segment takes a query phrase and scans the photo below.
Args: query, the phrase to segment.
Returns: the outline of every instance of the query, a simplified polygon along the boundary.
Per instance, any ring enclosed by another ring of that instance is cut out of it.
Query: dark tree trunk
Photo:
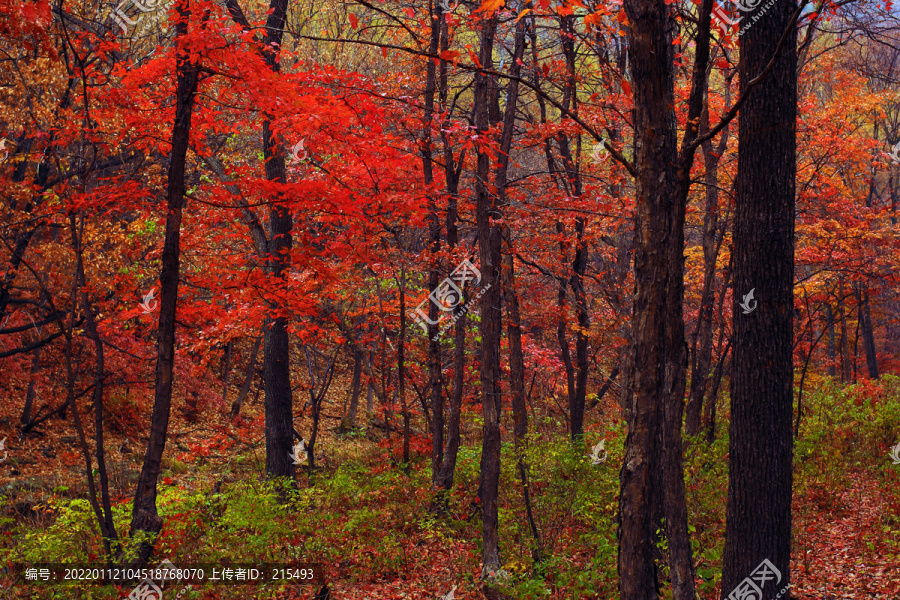
[[[438,308],[433,302],[428,301],[428,315],[429,321],[427,326],[430,404],[432,416],[432,454],[431,458],[432,484],[437,488],[444,456],[444,399],[441,387],[441,345],[438,336]],[[426,80],[424,102],[422,154],[424,183],[430,187],[434,181],[434,166],[432,152],[432,131],[436,90],[437,68],[434,61],[428,60],[426,66]],[[441,234],[440,216],[435,197],[431,194],[428,199],[429,251],[433,260],[428,278],[428,288],[429,292],[438,287],[440,279],[440,262],[438,258]],[[433,55],[437,54],[444,20],[444,16],[440,6],[436,1],[432,6],[430,29],[429,53]]]
[[[498,500],[501,443],[500,428],[501,389],[500,356],[501,328],[501,290],[500,281],[501,255],[500,214],[496,197],[488,187],[490,172],[490,156],[480,147],[477,151],[477,163],[475,189],[476,203],[476,225],[478,233],[482,280],[485,290],[481,298],[481,365],[482,403],[484,423],[480,472],[480,496],[483,520],[482,539],[482,577],[486,578],[501,568],[498,533]],[[485,73],[480,71],[475,73],[474,92],[475,129],[478,135],[487,137],[490,125],[491,78]],[[493,68],[492,56],[498,17],[494,14],[483,18],[481,24],[479,58],[481,65],[488,70]]]
[[[406,315],[405,293],[406,285],[405,270],[401,265],[399,287],[399,311],[400,327],[397,350],[398,390],[401,406],[403,421],[403,458],[404,470],[408,475],[410,462],[410,412],[407,404],[405,382],[406,376],[405,361]]]
[[[448,490],[452,488],[460,441],[460,429],[461,409],[464,390],[464,377],[466,326],[467,318],[466,313],[462,312],[455,325],[454,352],[453,360],[454,366],[454,379],[448,418],[446,443],[443,460],[437,478],[434,483],[438,489]]]
[[[734,233],[734,298],[729,477],[723,569],[722,598],[726,597],[766,559],[782,574],[777,588],[765,587],[764,598],[773,597],[790,579],[792,471],[794,222],[795,208],[797,75],[795,1],[775,2],[765,16],[765,27],[751,27],[741,38],[739,74],[742,95],[748,82],[761,74],[773,57],[786,30],[786,37],[769,75],[750,91],[739,115],[739,142]],[[746,315],[737,304],[753,289],[756,308]]]
[[[251,388],[253,380],[256,374],[256,368],[258,354],[264,335],[258,336],[251,349],[245,374],[244,382],[238,395],[231,407],[230,418],[233,419],[238,415],[243,404]]]
[[[460,427],[461,409],[464,392],[464,379],[467,312],[464,308],[467,304],[467,289],[463,287],[463,299],[455,315],[453,367],[454,376],[449,409],[441,468],[433,483],[438,489],[448,490],[452,487],[460,442]],[[457,247],[459,241],[458,228],[458,188],[460,175],[464,160],[465,150],[461,152],[458,162],[454,159],[451,142],[446,132],[450,129],[450,113],[448,105],[448,61],[441,59],[439,63],[439,86],[440,102],[447,115],[441,128],[444,162],[444,172],[448,197],[448,206],[445,219],[448,246],[452,249]],[[442,52],[448,49],[450,43],[447,20],[443,15],[440,19],[440,48]]]
[[[711,140],[702,144],[705,167],[706,203],[704,215],[702,244],[704,260],[704,277],[697,322],[692,338],[691,385],[686,409],[685,430],[687,435],[694,436],[699,433],[703,402],[709,380],[713,345],[713,312],[715,296],[715,281],[716,265],[721,239],[716,234],[719,228],[718,217],[718,193],[717,170],[719,158],[723,155],[728,140],[728,130],[726,129],[716,149],[713,149]],[[704,109],[701,120],[701,130],[705,132],[709,129],[709,109]]]
[[[154,404],[151,419],[148,445],[134,498],[130,536],[136,543],[134,565],[145,565],[152,551],[154,537],[162,528],[163,523],[157,512],[156,501],[157,485],[167,434],[173,387],[173,370],[175,354],[175,324],[180,268],[180,228],[184,203],[186,159],[189,142],[192,112],[197,90],[199,63],[192,61],[188,50],[178,53],[176,60],[177,85],[176,90],[176,110],[167,180],[167,213],[160,279],[160,311],[158,333]],[[179,19],[176,29],[176,38],[184,38],[187,34],[187,22],[189,11],[189,0],[181,0],[177,3]]]
[[[864,349],[866,357],[867,367],[869,377],[873,379],[878,379],[879,375],[877,363],[877,356],[875,346],[869,299],[868,290],[864,285],[860,284],[857,290],[857,294],[859,305],[859,318],[864,345]]]
[[[712,444],[715,439],[716,425],[716,415],[718,396],[718,392],[723,375],[725,361],[731,347],[731,340],[729,340],[724,350],[720,356],[712,381],[712,385],[706,401],[708,408],[708,412],[706,420],[706,437],[707,443]]]
[[[295,473],[293,462],[290,457],[293,445],[293,407],[290,374],[290,348],[287,317],[280,313],[282,308],[278,302],[272,302],[265,326],[263,374],[265,401],[266,472],[269,477],[286,477],[293,481]],[[270,213],[270,242],[266,268],[273,280],[285,286],[290,265],[289,253],[292,246],[292,233],[293,219],[289,208],[283,204],[285,198],[274,197]],[[285,151],[283,145],[274,135],[269,115],[263,122],[262,130],[266,179],[281,184],[286,183]],[[280,69],[274,49],[282,43],[288,0],[271,0],[266,26],[266,48],[264,56],[271,70],[277,73]]]
[[[80,420],[80,414],[74,397],[71,402],[73,417],[87,465],[86,474],[91,504],[96,515],[103,540],[108,568],[113,565],[114,557],[121,552],[113,519],[109,489],[108,473],[106,468],[103,429],[103,401],[105,373],[103,344],[98,332],[92,307],[86,289],[87,284],[83,263],[83,218],[77,225],[75,216],[70,214],[70,230],[76,254],[76,284],[81,287],[81,301],[85,316],[87,334],[94,343],[96,363],[93,394],[95,437],[95,449],[98,473],[100,481],[100,502],[98,503],[94,477],[91,467],[90,454]]]
[[[508,319],[510,395],[514,420],[514,446],[528,522],[536,544],[534,555],[537,561],[541,560],[541,540],[533,513],[530,494],[525,440],[528,420],[525,393],[525,372],[519,304],[515,282],[513,237],[511,229],[507,223],[502,230],[509,247],[502,259],[502,295],[506,302]],[[511,78],[507,91],[497,166],[495,173],[495,185],[502,208],[507,206],[507,196],[509,157],[512,143],[519,92],[518,78],[521,72],[522,59],[524,55],[526,35],[526,28],[533,24],[533,19],[519,20],[516,25],[515,44],[509,71]],[[577,284],[573,282],[573,288],[582,283],[579,279]],[[531,8],[531,3],[526,3],[525,8]],[[583,400],[580,408],[583,416]],[[584,271],[583,263],[581,269],[582,276]],[[584,263],[583,253],[580,258]]]
[[[232,358],[234,342],[231,340],[226,345],[225,353],[223,359],[223,386],[222,397],[223,403],[227,401],[228,390],[230,382],[232,369]]]
[[[841,358],[841,383],[848,383],[851,379],[851,374],[849,340],[847,332],[847,315],[848,311],[845,310],[845,298],[843,281],[839,279],[838,308],[838,319],[840,323],[840,335],[839,342]]]
[[[693,562],[687,521],[681,435],[688,358],[683,316],[684,262],[684,227],[691,168],[696,147],[705,90],[710,38],[709,28],[712,0],[703,0],[688,107],[687,123],[681,150],[676,151],[676,116],[674,112],[674,52],[672,41],[675,25],[665,0],[625,0],[624,8],[630,24],[628,34],[634,95],[635,169],[636,187],[633,328],[633,399],[628,418],[624,463],[620,476],[619,585],[622,600],[644,600],[658,596],[657,570],[654,559],[659,517],[664,516],[672,594],[675,600],[695,599]]]
[[[835,341],[834,318],[834,314],[831,305],[827,304],[825,308],[826,316],[826,325],[828,333],[827,350],[827,358],[828,364],[827,371],[829,376],[834,377],[836,376],[836,348]]]
[[[576,332],[575,365],[569,357],[568,344],[563,330],[560,344],[566,345],[563,349],[567,373],[571,441],[575,442],[582,436],[588,371],[588,333],[590,322],[587,298],[585,293],[584,278],[587,262],[588,247],[584,238],[585,220],[583,216],[577,216],[574,223],[576,242],[569,283],[572,289],[578,327]],[[577,35],[574,15],[560,17],[560,39],[566,66],[566,76],[562,106],[574,115],[578,116],[577,73],[577,57],[575,42]],[[580,198],[583,191],[580,171],[573,155],[570,138],[562,133],[557,135],[565,176],[562,180],[572,198]]]
[[[664,386],[666,301],[676,301],[666,297],[668,280],[667,253],[662,240],[668,240],[670,207],[675,176],[676,136],[675,123],[670,112],[674,101],[672,69],[668,60],[671,34],[668,12],[663,0],[627,0],[624,5],[630,25],[629,40],[634,97],[636,190],[634,276],[635,280],[632,348],[634,359],[632,404],[627,411],[628,425],[623,468],[620,473],[618,552],[619,589],[621,600],[645,600],[657,598],[659,586],[654,556],[654,547],[660,523],[654,521],[653,506],[662,448],[660,392]]]
[[[522,486],[527,519],[536,544],[535,557],[540,562],[542,554],[542,547],[540,535],[533,513],[530,493],[528,464],[526,460],[526,439],[528,428],[528,418],[525,395],[525,373],[519,305],[515,282],[513,255],[504,254],[504,298],[506,299],[508,320],[510,392],[514,423],[514,445],[519,475]]]
[[[37,377],[40,370],[40,346],[32,351],[32,363],[29,377],[29,381],[22,413],[20,417],[20,427],[23,428],[31,422],[31,416],[34,398],[35,398]]]
[[[348,431],[353,430],[356,426],[359,399],[361,392],[361,385],[362,363],[363,358],[362,354],[352,347],[351,351],[354,361],[349,406],[345,415],[343,416],[340,427],[341,431]]]

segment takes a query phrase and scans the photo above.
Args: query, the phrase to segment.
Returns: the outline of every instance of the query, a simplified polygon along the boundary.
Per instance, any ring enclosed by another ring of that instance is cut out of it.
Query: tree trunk
[[[40,354],[41,348],[39,347],[32,350],[32,362],[30,372],[29,381],[22,413],[20,417],[20,426],[23,428],[31,422],[31,417],[33,402],[36,393],[36,389],[37,376],[40,370]]]
[[[774,2],[765,16],[765,27],[752,27],[741,37],[739,75],[742,95],[749,81],[758,76],[772,59],[786,30],[786,39],[767,78],[750,91],[739,117],[739,140],[734,233],[734,297],[729,478],[723,569],[722,595],[724,599],[767,559],[782,575],[764,590],[764,597],[773,597],[790,579],[792,473],[794,221],[795,209],[797,82],[796,28],[793,17],[798,5],[793,1]],[[753,289],[755,302],[753,311],[746,315],[737,304]]]
[[[487,578],[501,567],[498,533],[498,500],[501,442],[500,427],[501,388],[500,383],[501,301],[500,271],[501,265],[501,238],[499,224],[501,217],[496,198],[488,186],[490,171],[490,155],[480,146],[477,150],[477,163],[475,189],[476,203],[476,225],[478,233],[482,280],[485,290],[481,298],[481,365],[482,403],[484,423],[480,473],[480,497],[483,517],[482,538],[482,578]],[[489,114],[492,90],[491,79],[486,73],[479,71],[475,73],[474,90],[474,108],[476,133],[480,136],[488,136],[490,124]],[[496,12],[481,21],[479,63],[487,70],[493,69],[492,56],[498,17]]]
[[[121,552],[113,519],[109,489],[108,473],[106,468],[103,429],[103,401],[105,373],[103,344],[98,332],[91,303],[86,290],[87,285],[83,262],[83,248],[82,244],[84,224],[83,218],[76,225],[76,216],[70,215],[70,229],[73,243],[76,253],[76,286],[81,287],[81,302],[85,315],[87,336],[94,342],[96,366],[95,370],[93,395],[95,436],[95,449],[98,473],[100,481],[100,501],[98,502],[89,451],[80,418],[80,414],[74,398],[72,400],[73,418],[87,466],[86,473],[90,502],[95,512],[103,540],[107,566],[112,568],[114,557]],[[73,296],[73,305],[76,300]]]
[[[175,340],[175,324],[180,268],[180,228],[184,203],[186,159],[189,142],[192,112],[197,91],[199,63],[192,61],[189,51],[179,51],[176,60],[177,85],[176,90],[176,110],[167,180],[167,214],[164,243],[161,260],[159,318],[154,403],[151,419],[148,445],[134,498],[130,535],[135,542],[137,553],[133,564],[137,566],[145,565],[152,551],[154,537],[162,528],[163,523],[157,512],[156,501],[157,483],[166,441],[172,395]],[[176,26],[176,39],[186,37],[190,0],[180,0],[177,4],[179,20]]]
[[[540,562],[542,553],[541,539],[533,513],[530,493],[528,464],[526,460],[528,421],[528,417],[525,396],[525,371],[518,297],[515,282],[513,253],[504,254],[504,296],[507,305],[509,346],[510,393],[514,424],[514,445],[519,475],[522,486],[527,519],[536,544],[535,557]]]
[[[428,322],[427,326],[430,403],[432,416],[432,452],[431,461],[432,483],[436,488],[444,456],[444,399],[441,387],[441,346],[438,334],[438,308],[434,302],[428,301]],[[422,156],[424,184],[429,188],[434,182],[432,147],[432,132],[436,86],[436,66],[434,61],[428,60],[426,64],[426,80],[424,102]],[[440,216],[434,195],[430,194],[428,198],[429,252],[433,262],[429,271],[428,282],[429,293],[438,287],[440,280],[440,264],[439,257],[441,231]],[[435,1],[431,11],[429,53],[434,56],[438,50],[444,18],[441,6]]]
[[[460,441],[460,429],[461,409],[464,392],[464,379],[467,312],[463,309],[467,304],[465,287],[463,287],[463,300],[457,311],[454,336],[454,349],[453,360],[454,378],[450,401],[442,463],[438,476],[432,483],[439,489],[448,490],[452,488]],[[444,159],[444,171],[448,197],[448,206],[446,216],[447,244],[452,249],[458,245],[458,187],[465,151],[461,152],[458,166],[454,159],[452,148],[447,132],[450,128],[450,113],[448,105],[448,68],[447,61],[442,59],[439,63],[439,89],[441,105],[447,115],[441,130]],[[448,49],[450,44],[447,20],[443,15],[440,20],[440,47],[442,52]]]
[[[374,393],[375,389],[373,381],[374,381],[374,374],[373,351],[370,350],[367,354],[368,368],[366,373],[367,379],[367,399],[366,410],[367,422],[374,418]]]
[[[223,358],[223,386],[222,397],[223,403],[227,401],[228,390],[230,382],[232,369],[231,366],[234,342],[231,339],[226,345],[225,354]]]
[[[871,318],[868,290],[864,285],[860,284],[857,290],[857,295],[859,303],[859,316],[869,377],[873,379],[878,379],[879,375],[877,363],[877,356],[875,347],[874,336]]]
[[[684,275],[684,227],[690,179],[704,97],[709,56],[711,0],[702,0],[687,119],[682,148],[676,151],[677,120],[674,111],[674,51],[671,38],[675,25],[665,0],[625,0],[624,8],[630,24],[628,34],[634,102],[636,204],[635,208],[634,303],[633,314],[634,396],[629,414],[624,463],[620,476],[619,585],[622,600],[645,600],[659,595],[655,559],[658,518],[664,516],[673,600],[695,600],[694,571],[686,511],[681,432],[688,358],[683,315]]]
[[[266,473],[271,477],[286,477],[293,481],[295,473],[293,461],[290,457],[293,447],[293,408],[290,375],[290,348],[287,317],[282,314],[280,303],[271,301],[265,327],[263,375],[265,398]],[[273,281],[286,286],[290,260],[293,218],[290,209],[281,203],[286,200],[278,195],[273,200],[270,212],[270,242],[266,268]],[[262,130],[266,180],[282,184],[286,183],[285,151],[272,130],[272,117],[266,115]],[[286,17],[288,0],[271,0],[266,25],[266,48],[264,56],[271,70],[276,73],[280,71],[274,48],[281,45]]]
[[[447,490],[452,488],[460,441],[460,430],[461,408],[464,391],[465,346],[466,334],[467,313],[463,312],[459,317],[455,325],[454,352],[454,379],[448,418],[446,443],[443,459],[440,470],[434,484],[438,489]]]
[[[358,404],[361,391],[362,355],[354,349],[350,349],[353,355],[354,363],[349,405],[347,412],[343,416],[340,427],[341,431],[349,431],[355,429],[358,409]]]
[[[836,349],[834,323],[834,314],[830,304],[826,304],[825,310],[826,312],[826,325],[828,333],[827,350],[827,357],[828,363],[827,372],[830,377],[836,377],[836,369],[835,365],[836,361]]]
[[[692,338],[692,348],[691,381],[688,404],[686,408],[685,431],[687,435],[694,436],[699,434],[703,400],[708,384],[712,359],[713,325],[713,308],[715,297],[715,283],[716,265],[721,239],[716,234],[718,227],[718,187],[717,170],[719,158],[724,154],[728,137],[727,127],[715,151],[710,140],[702,144],[705,165],[706,203],[704,215],[702,243],[704,262],[704,277],[697,322]],[[701,120],[701,130],[705,132],[709,130],[709,111],[704,109]]]
[[[405,384],[406,375],[405,362],[406,316],[405,292],[406,286],[405,269],[401,265],[399,287],[399,313],[400,327],[397,350],[398,389],[403,419],[403,458],[404,470],[408,475],[410,462],[410,412],[407,404]]]
[[[233,419],[238,415],[243,404],[251,388],[252,382],[256,373],[256,366],[259,349],[263,340],[264,334],[257,337],[250,352],[243,385],[236,399],[232,404],[229,418]]]
[[[851,379],[851,374],[849,340],[847,332],[847,312],[845,306],[845,299],[843,281],[839,279],[838,308],[838,319],[840,323],[840,337],[839,341],[841,357],[841,379],[842,383],[848,383]]]

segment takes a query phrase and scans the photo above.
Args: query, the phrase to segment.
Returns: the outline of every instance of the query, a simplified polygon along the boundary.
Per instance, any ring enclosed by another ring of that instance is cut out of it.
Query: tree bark
[[[877,363],[877,356],[875,346],[870,307],[868,289],[863,284],[859,284],[857,288],[857,296],[859,304],[859,317],[864,349],[866,357],[867,367],[869,377],[873,379],[878,379],[879,375]]]
[[[623,5],[630,24],[628,34],[633,82],[636,180],[633,334],[633,401],[629,411],[624,465],[620,475],[619,584],[622,600],[644,600],[658,596],[657,570],[654,559],[658,518],[664,516],[673,599],[694,600],[694,573],[685,499],[681,433],[688,358],[683,315],[684,264],[684,227],[690,178],[707,82],[706,75],[709,56],[711,0],[702,1],[685,132],[680,152],[676,145],[677,128],[674,107],[674,51],[672,43],[674,23],[665,0],[626,0]]]
[[[157,512],[156,501],[157,485],[167,434],[172,395],[175,351],[175,324],[180,268],[180,228],[184,203],[186,159],[189,142],[192,112],[197,91],[199,63],[192,60],[189,50],[182,50],[176,56],[176,111],[172,137],[172,146],[167,179],[167,212],[160,279],[160,314],[159,318],[154,403],[151,419],[148,445],[134,498],[130,535],[135,542],[136,555],[133,562],[137,566],[145,565],[152,551],[154,537],[162,528],[163,523]],[[176,38],[184,38],[187,34],[187,24],[190,8],[190,0],[180,0],[177,4],[179,20],[176,26]]]
[[[500,383],[501,301],[500,271],[501,265],[501,237],[498,223],[501,217],[496,198],[488,187],[490,172],[490,157],[485,149],[478,147],[475,190],[476,202],[476,224],[478,235],[482,278],[482,285],[486,288],[481,298],[481,364],[482,404],[484,423],[480,473],[480,496],[483,520],[482,533],[482,578],[487,578],[501,567],[498,533],[498,500],[501,442],[500,427],[501,388]],[[491,79],[483,70],[475,73],[474,90],[475,129],[479,136],[487,136],[490,129]],[[481,19],[479,59],[485,70],[493,69],[492,57],[498,17],[495,12]]]
[[[33,402],[36,392],[36,388],[37,376],[40,371],[40,346],[32,351],[32,363],[29,377],[29,381],[22,413],[20,417],[20,428],[23,428],[31,422],[31,417]]]
[[[432,484],[437,488],[444,456],[444,399],[441,387],[441,345],[438,336],[438,307],[429,300],[428,305],[429,322],[427,328],[430,402],[432,417],[432,454],[431,458]],[[426,82],[424,100],[422,156],[423,166],[423,177],[425,185],[430,187],[434,181],[432,147],[432,127],[436,90],[437,68],[434,61],[428,60],[426,64]],[[429,293],[438,287],[440,279],[440,262],[437,257],[440,250],[441,232],[440,216],[434,195],[428,196],[429,250],[433,262],[428,277],[428,287]],[[433,2],[431,9],[429,53],[433,55],[437,54],[444,20],[443,12],[438,2]]]
[[[340,427],[341,431],[349,431],[355,429],[358,409],[359,398],[361,393],[362,355],[355,348],[351,348],[351,352],[353,356],[354,362],[350,395],[350,402],[346,414],[343,416]]]
[[[752,27],[741,37],[739,71],[741,92],[772,61],[783,34],[787,36],[768,77],[750,91],[739,115],[739,140],[734,233],[734,296],[729,478],[723,569],[722,598],[726,597],[766,559],[782,574],[777,589],[765,588],[763,597],[773,597],[790,579],[792,471],[794,222],[795,208],[797,89],[797,35],[794,17],[797,2],[782,0],[770,6],[764,27]],[[737,304],[753,289],[757,307],[746,315]]]
[[[270,312],[265,321],[263,376],[265,395],[266,472],[269,477],[286,477],[293,481],[295,474],[294,464],[290,457],[293,447],[293,404],[290,374],[290,347],[287,318],[282,312],[282,307],[277,300],[270,303]],[[285,199],[279,196],[273,199],[270,214],[269,256],[266,262],[267,273],[280,285],[286,285],[292,244],[293,219],[289,208],[283,204]],[[288,0],[271,0],[267,21],[264,56],[269,67],[275,74],[281,70],[276,59],[275,48],[280,47],[283,36]],[[271,117],[267,115],[263,123],[262,131],[266,179],[283,184],[286,180],[285,150],[272,131]]]
[[[700,145],[704,154],[706,193],[706,201],[703,226],[702,245],[704,261],[704,277],[697,322],[692,338],[691,386],[686,410],[685,429],[686,435],[693,436],[699,434],[703,400],[708,384],[712,359],[713,323],[713,306],[715,298],[715,284],[716,264],[722,239],[716,235],[719,228],[718,217],[718,162],[727,147],[728,130],[726,128],[715,151],[710,140]],[[709,131],[709,110],[705,108],[701,118],[701,131]]]
[[[254,343],[253,347],[250,352],[243,385],[236,399],[232,404],[229,418],[233,419],[238,415],[243,404],[251,388],[253,379],[256,374],[256,366],[259,349],[263,341],[264,335],[259,335]]]
[[[827,358],[828,362],[827,371],[829,376],[834,377],[836,376],[836,350],[834,324],[834,314],[830,304],[826,304],[825,310],[826,314],[826,325],[828,333],[827,348]]]

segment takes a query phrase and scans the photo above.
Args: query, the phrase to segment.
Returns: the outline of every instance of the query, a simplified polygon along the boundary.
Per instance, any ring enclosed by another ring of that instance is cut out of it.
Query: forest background
[[[713,2],[553,0],[476,2],[256,0],[94,3],[0,0],[0,234],[4,263],[0,286],[0,479],[3,504],[1,597],[118,598],[134,595],[135,584],[49,586],[26,581],[23,565],[71,562],[107,567],[304,561],[322,572],[316,585],[180,586],[179,598],[725,598],[766,559],[794,598],[900,598],[900,297],[897,210],[900,191],[900,23],[891,3],[857,1],[721,5]]]

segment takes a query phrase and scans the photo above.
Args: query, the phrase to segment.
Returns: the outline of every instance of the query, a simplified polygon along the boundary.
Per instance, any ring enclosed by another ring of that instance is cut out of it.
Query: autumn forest
[[[538,600],[899,600],[900,576],[900,11],[886,0],[0,0],[0,599]]]

